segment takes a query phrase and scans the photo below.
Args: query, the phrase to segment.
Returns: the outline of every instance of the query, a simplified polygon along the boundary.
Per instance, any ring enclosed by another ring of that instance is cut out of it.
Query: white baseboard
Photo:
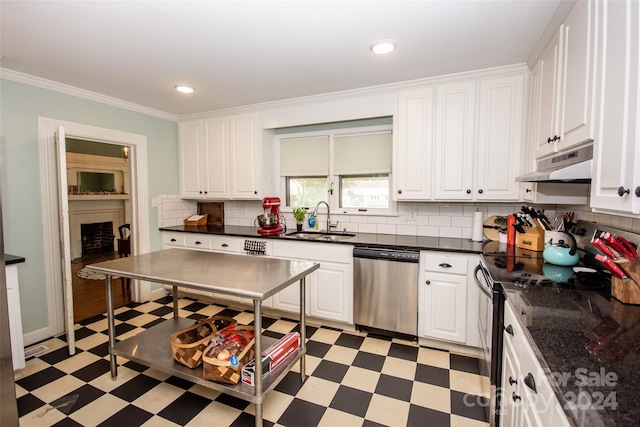
[[[48,339],[56,334],[52,333],[49,327],[47,327],[31,332],[27,333],[23,335],[24,345],[25,348],[30,346],[34,344]]]
[[[155,301],[153,300],[159,299],[169,294],[169,292],[162,287],[155,289],[150,292],[150,301]]]

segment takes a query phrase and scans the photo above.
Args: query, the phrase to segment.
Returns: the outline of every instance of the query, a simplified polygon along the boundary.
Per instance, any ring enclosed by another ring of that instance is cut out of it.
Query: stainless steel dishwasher
[[[354,260],[354,322],[359,329],[366,329],[383,334],[396,333],[417,337],[418,285],[418,275],[419,251],[413,250],[390,248],[364,247],[355,247],[353,252]]]

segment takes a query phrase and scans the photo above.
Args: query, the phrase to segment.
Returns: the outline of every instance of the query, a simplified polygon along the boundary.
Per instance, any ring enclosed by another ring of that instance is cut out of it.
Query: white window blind
[[[336,135],[334,139],[334,173],[339,175],[381,173],[390,173],[392,160],[392,136],[391,132],[385,132],[381,133],[377,133],[354,135]]]
[[[323,136],[315,138],[282,140],[280,146],[280,170],[282,176],[325,176],[329,174],[329,136]]]

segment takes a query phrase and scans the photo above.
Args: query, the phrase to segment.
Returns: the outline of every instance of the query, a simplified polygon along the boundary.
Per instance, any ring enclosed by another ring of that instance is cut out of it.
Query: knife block
[[[516,233],[516,246],[520,248],[538,252],[543,251],[545,246],[544,233],[540,228],[536,227],[530,227],[522,226],[526,233]]]
[[[612,277],[611,286],[611,290],[612,296],[621,302],[627,304],[633,304],[640,305],[640,258],[630,262],[626,260],[615,261],[616,263],[625,273],[629,278],[624,280],[616,277]]]

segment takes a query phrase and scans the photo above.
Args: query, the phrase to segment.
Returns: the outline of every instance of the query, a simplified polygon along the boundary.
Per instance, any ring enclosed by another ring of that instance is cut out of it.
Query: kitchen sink
[[[303,231],[297,232],[297,231],[286,234],[287,237],[291,237],[303,240],[314,240],[337,241],[346,240],[354,237],[357,235],[353,234],[344,232],[333,232],[311,231]]]

